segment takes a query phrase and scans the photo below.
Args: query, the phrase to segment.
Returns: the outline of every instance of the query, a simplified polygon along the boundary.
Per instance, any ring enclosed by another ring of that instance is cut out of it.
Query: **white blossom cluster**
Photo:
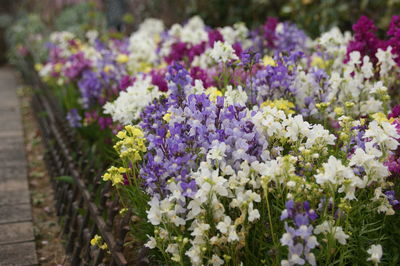
[[[125,125],[130,124],[134,121],[137,121],[143,108],[147,106],[152,100],[160,96],[161,92],[160,93],[157,87],[151,84],[151,77],[143,75],[138,75],[133,85],[127,88],[126,91],[121,91],[118,97],[115,101],[111,102],[107,102],[103,107],[105,113],[111,115],[114,121],[117,121]]]

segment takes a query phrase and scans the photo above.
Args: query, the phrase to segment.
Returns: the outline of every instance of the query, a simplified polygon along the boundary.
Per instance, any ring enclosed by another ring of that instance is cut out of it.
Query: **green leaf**
[[[75,183],[75,181],[73,177],[71,176],[60,176],[55,178],[57,179],[55,180],[68,183],[73,184]]]

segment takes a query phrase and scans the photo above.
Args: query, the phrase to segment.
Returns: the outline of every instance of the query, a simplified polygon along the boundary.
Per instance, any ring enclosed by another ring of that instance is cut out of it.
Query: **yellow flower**
[[[263,64],[266,66],[275,66],[277,65],[275,61],[274,62],[273,58],[267,55],[263,57]]]
[[[90,244],[93,246],[97,246],[101,249],[105,250],[109,248],[108,247],[106,243],[104,241],[103,243],[102,237],[96,234],[93,239],[90,240]]]
[[[145,140],[143,131],[139,127],[135,127],[130,125],[127,125],[124,130],[119,132],[117,136],[120,140],[114,145],[114,149],[118,152],[121,158],[127,158],[133,162],[141,160],[141,155],[139,154],[146,151]]]
[[[163,116],[163,120],[167,122],[168,124],[170,122],[171,118],[171,113],[167,113]]]
[[[102,238],[102,237],[96,234],[93,239],[90,240],[90,244],[93,246],[98,245],[100,242],[101,244]]]
[[[311,66],[316,67],[323,69],[326,67],[326,63],[322,58],[318,56],[314,56],[312,59]]]
[[[343,115],[344,113],[344,112],[343,108],[339,107],[335,107],[337,108],[334,108],[334,112],[339,116]]]
[[[389,122],[389,121],[384,113],[380,112],[376,113],[370,116],[379,123],[385,122]]]
[[[205,91],[206,95],[208,95],[210,100],[214,102],[216,102],[218,96],[223,96],[222,92],[215,87],[210,87]]]
[[[36,63],[34,67],[35,69],[35,70],[39,72],[41,69],[42,71],[43,65],[39,63],[37,63],[37,65]]]
[[[126,169],[122,167],[118,168],[114,166],[111,166],[103,176],[104,177],[102,177],[104,181],[110,181],[112,182],[112,186],[115,186],[119,184],[122,184],[124,179],[122,174],[125,173],[126,173]]]
[[[104,72],[108,73],[112,68],[112,66],[108,65],[106,65],[103,70]]]
[[[127,137],[126,132],[127,131],[119,131],[116,136],[120,139],[123,139]]]
[[[60,72],[62,68],[62,64],[60,63],[58,63],[54,65],[54,71],[56,72]]]
[[[119,212],[120,215],[124,215],[128,210],[128,208],[122,208]]]
[[[351,108],[355,106],[355,103],[351,102],[345,102],[345,107],[347,108]]]
[[[157,66],[156,68],[158,69],[162,69],[167,67],[168,66],[166,62],[164,61],[162,62],[158,65]]]
[[[324,102],[320,103],[318,103],[317,102],[316,107],[321,110],[325,110],[330,104],[329,102]]]
[[[147,73],[151,71],[152,69],[152,65],[150,63],[146,62],[142,62],[141,64],[140,62],[139,72]]]
[[[119,54],[117,57],[116,61],[119,63],[124,64],[128,62],[129,61],[129,57],[125,54]]]
[[[296,112],[293,110],[295,107],[295,105],[291,102],[287,100],[283,99],[277,99],[277,100],[270,101],[272,100],[268,100],[261,104],[261,107],[270,106],[268,107],[274,108],[274,107],[285,112],[285,114],[290,115],[288,114],[293,114]]]
[[[154,34],[154,37],[153,38],[155,43],[159,43],[161,40],[161,36],[158,34]]]

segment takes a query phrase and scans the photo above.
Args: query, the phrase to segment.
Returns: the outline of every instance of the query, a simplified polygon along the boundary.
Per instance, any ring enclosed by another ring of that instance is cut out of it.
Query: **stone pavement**
[[[23,134],[23,130],[17,94],[18,83],[13,71],[9,68],[3,67],[0,70],[0,266],[10,265],[37,265],[37,260],[34,239],[30,198],[27,176],[27,163],[25,153]]]

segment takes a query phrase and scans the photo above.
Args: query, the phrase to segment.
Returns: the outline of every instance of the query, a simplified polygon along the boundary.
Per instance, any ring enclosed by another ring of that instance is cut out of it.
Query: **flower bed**
[[[399,192],[398,167],[400,130],[397,86],[399,71],[399,17],[394,16],[384,40],[378,37],[373,22],[363,16],[353,27],[354,34],[334,28],[313,41],[293,24],[270,18],[262,27],[250,30],[242,23],[220,28],[210,28],[198,17],[166,29],[161,21],[148,19],[128,38],[118,39],[106,38],[93,31],[88,32],[85,41],[68,32],[55,32],[50,37],[48,61],[36,65],[39,74],[51,89],[71,126],[83,144],[86,158],[96,169],[108,168],[102,176],[105,185],[111,186],[119,200],[121,216],[130,211],[134,216],[129,234],[136,243],[144,244],[149,250],[149,258],[157,264],[272,265],[398,263],[398,213],[399,203],[395,194]],[[99,235],[90,242],[101,250],[108,249]]]

